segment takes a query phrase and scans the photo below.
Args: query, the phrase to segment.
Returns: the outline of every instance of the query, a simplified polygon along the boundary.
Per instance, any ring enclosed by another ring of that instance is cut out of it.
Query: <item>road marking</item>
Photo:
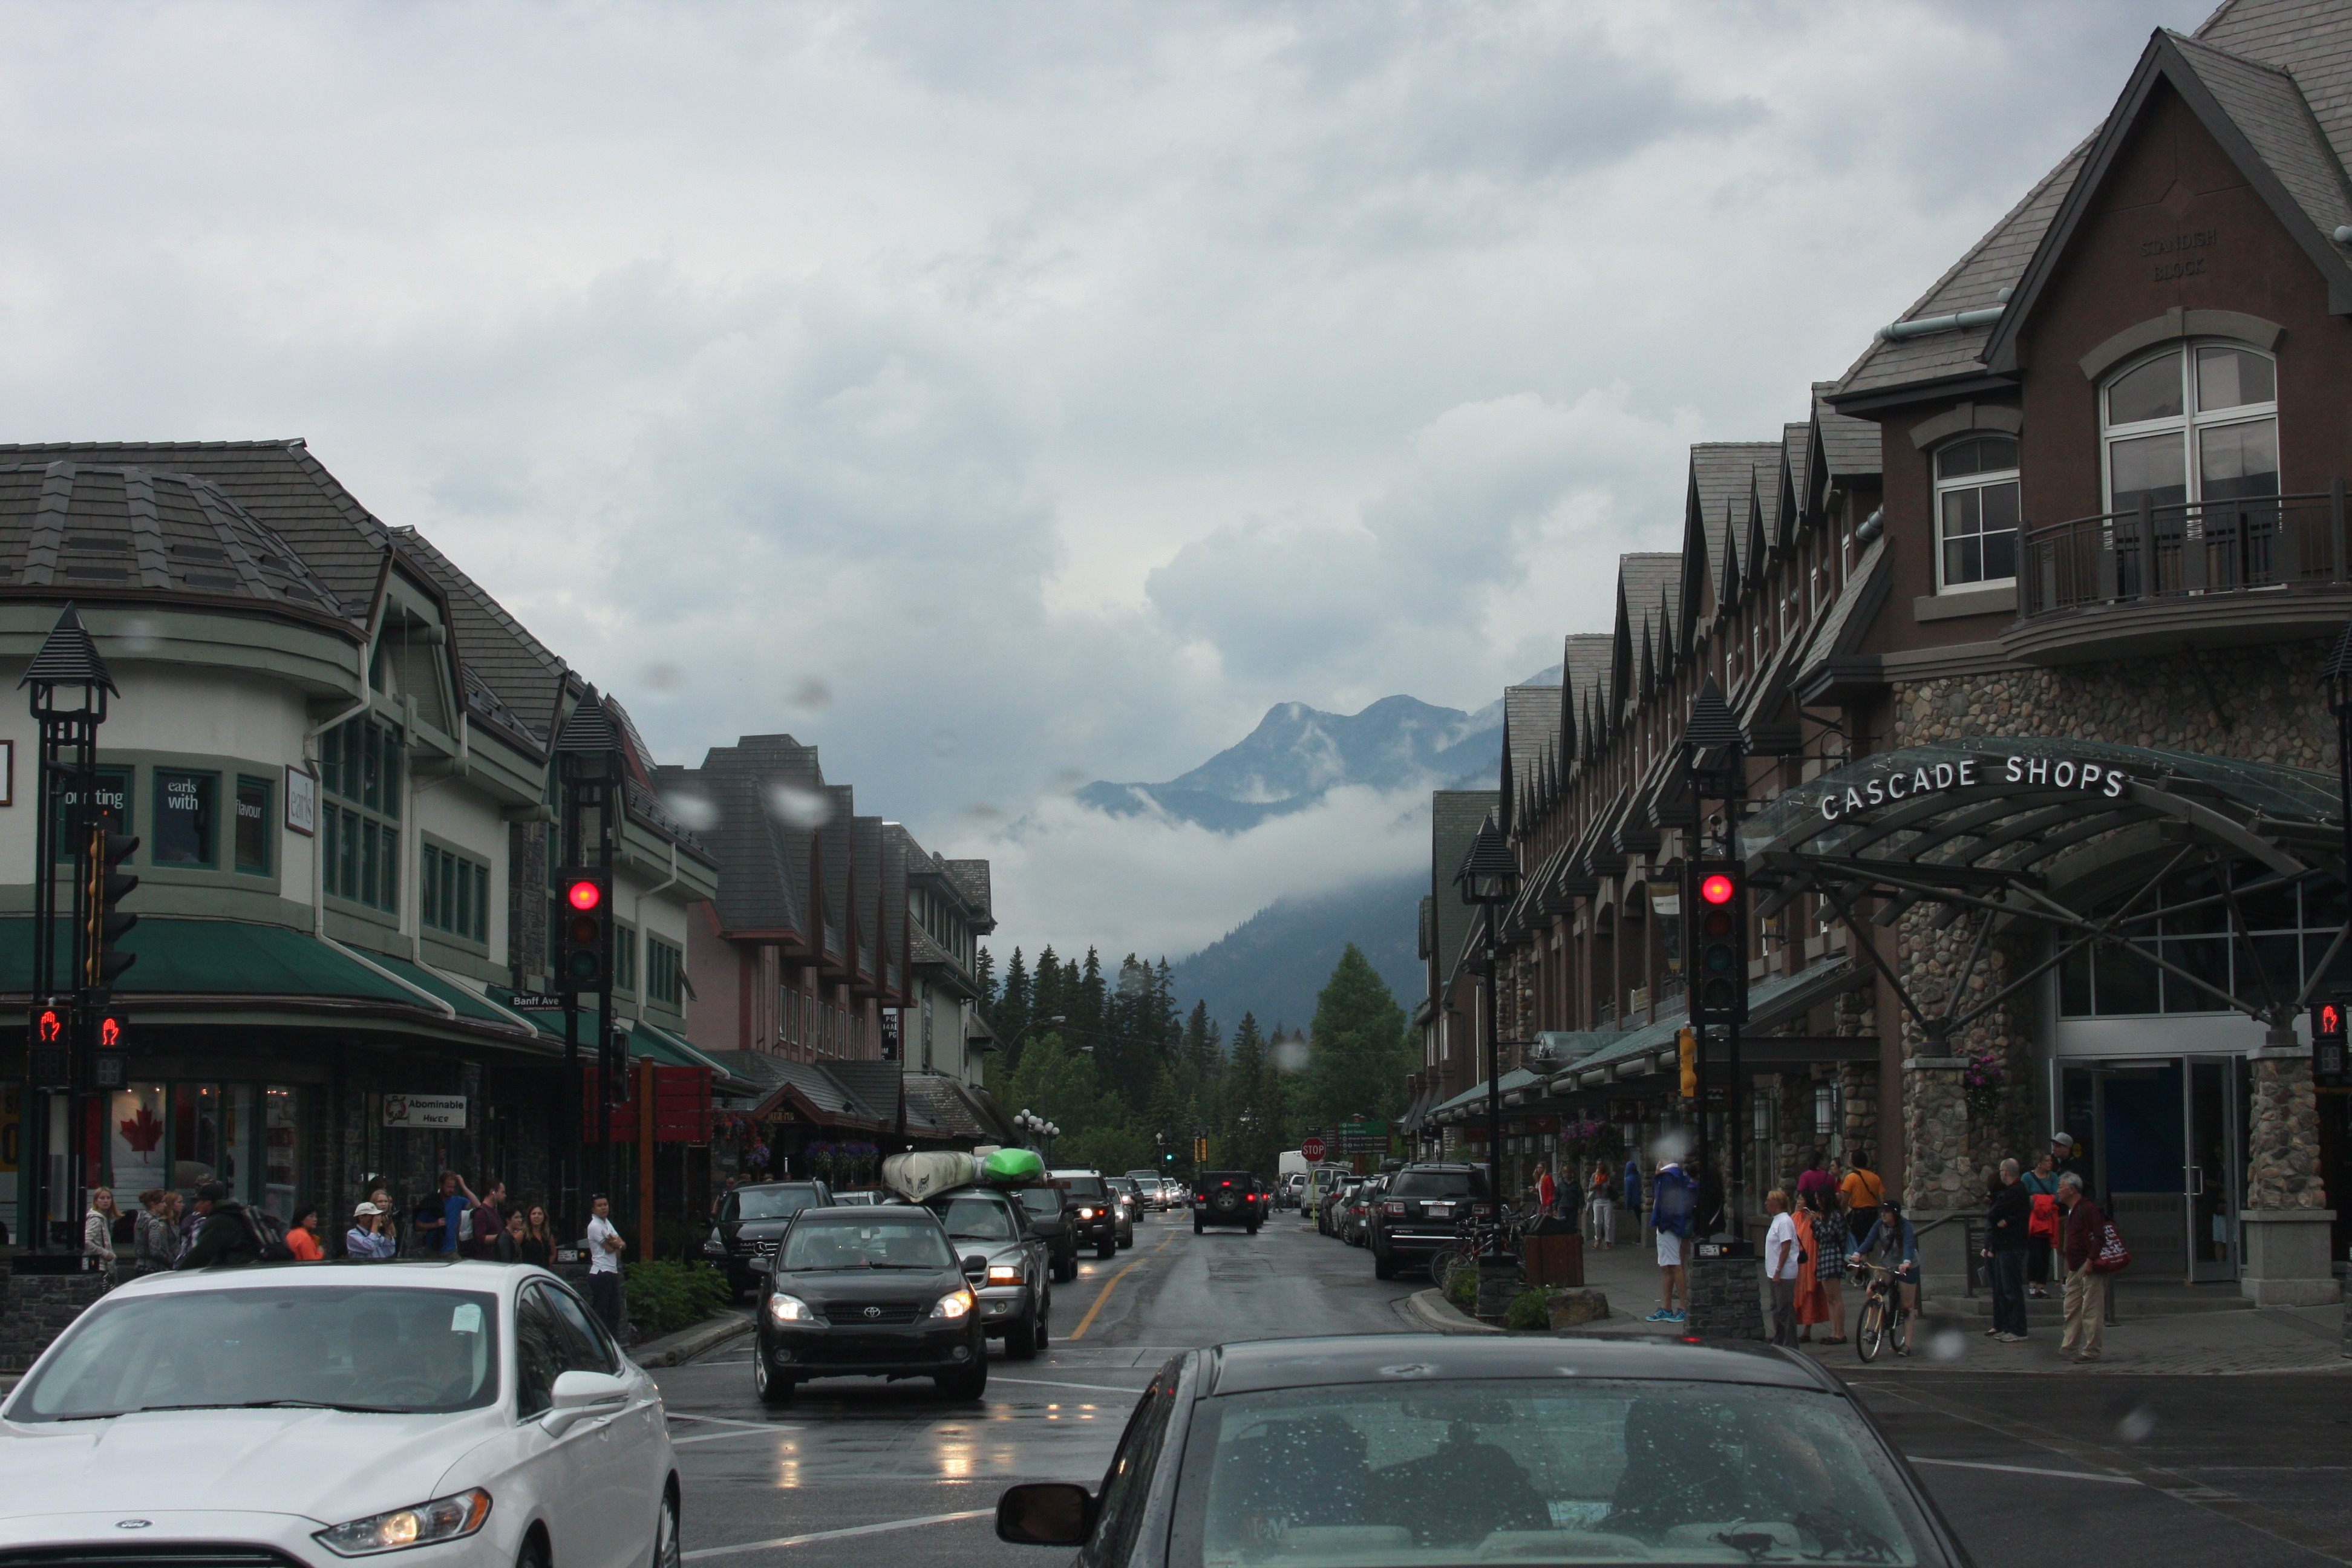
[[[721,1440],[740,1439],[753,1436],[797,1434],[804,1429],[797,1425],[760,1428],[756,1431],[737,1429],[671,1438],[672,1447]]]
[[[991,1382],[1016,1384],[1024,1385],[1052,1387],[1118,1393],[1139,1396],[1145,1391],[1141,1388],[1118,1387],[1111,1385],[1099,1385],[1004,1376],[1001,1374],[992,1374]]]
[[[781,1426],[774,1423],[749,1421],[671,1411],[667,1413],[668,1419],[698,1422],[759,1430],[799,1430],[798,1426]]]
[[[958,1511],[718,1547],[702,1548],[682,1553],[683,1561],[694,1561],[730,1554],[793,1547],[814,1542],[869,1535],[994,1515],[994,1508]]]
[[[1084,1335],[1117,1285],[1146,1259],[1139,1256],[1107,1281],[1074,1331],[1065,1337],[1065,1342],[1076,1342]],[[1172,1233],[1151,1251],[1153,1256],[1175,1239],[1176,1233]]]
[[[2136,1477],[2042,1468],[2023,1466],[1909,1456],[1908,1462],[1915,1465],[1929,1465],[1993,1471],[2067,1480],[2081,1480],[2136,1486],[2147,1485]]]

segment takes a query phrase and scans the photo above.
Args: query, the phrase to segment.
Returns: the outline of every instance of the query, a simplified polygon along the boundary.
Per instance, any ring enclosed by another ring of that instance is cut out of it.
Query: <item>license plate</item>
[[[1426,1215],[1432,1218],[1447,1218],[1451,1216],[1454,1205],[1451,1203],[1431,1203],[1426,1205]]]

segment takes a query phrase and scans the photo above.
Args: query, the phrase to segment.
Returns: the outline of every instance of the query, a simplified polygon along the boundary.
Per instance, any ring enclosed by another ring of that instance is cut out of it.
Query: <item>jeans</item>
[[[616,1339],[622,1338],[624,1331],[622,1276],[617,1272],[592,1272],[588,1278],[590,1303],[598,1317]]]
[[[2024,1277],[2026,1255],[2023,1250],[1994,1250],[1990,1260],[1993,1289],[1993,1316],[1995,1331],[2024,1336],[2028,1329]]]
[[[1593,1198],[1589,1205],[1591,1240],[1596,1244],[1613,1244],[1615,1205],[1605,1196]]]

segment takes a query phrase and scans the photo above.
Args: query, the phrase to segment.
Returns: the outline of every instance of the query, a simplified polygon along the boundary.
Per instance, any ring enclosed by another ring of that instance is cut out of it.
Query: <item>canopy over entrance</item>
[[[2235,1009],[2283,1031],[2328,977],[2345,973],[2345,928],[2317,963],[2280,969],[2255,955],[2247,908],[2307,885],[2330,889],[2330,907],[2340,907],[2344,870],[2337,782],[2326,775],[2273,764],[2082,741],[1977,737],[1906,748],[1866,758],[1785,792],[1740,827],[1739,848],[1761,892],[1757,913],[1769,916],[1806,892],[1824,898],[1851,929],[1862,919],[1890,927],[1918,905],[1933,906],[1937,930],[1965,922],[1967,958],[1938,1000],[1924,1005],[1868,943],[1858,943],[1931,1039],[1942,1040],[2088,946],[2123,946],[2210,1000],[2212,1010]],[[2159,936],[2221,932],[2246,948],[2250,985],[2177,963]],[[1971,991],[1991,934],[2043,931],[2053,938],[2045,959]],[[1857,906],[1865,898],[1883,901],[1866,917]]]

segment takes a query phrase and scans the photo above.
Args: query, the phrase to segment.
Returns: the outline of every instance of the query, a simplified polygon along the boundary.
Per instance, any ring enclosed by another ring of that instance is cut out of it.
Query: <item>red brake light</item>
[[[1230,1188],[1233,1184],[1231,1181],[1227,1180],[1221,1183],[1221,1187]]]

